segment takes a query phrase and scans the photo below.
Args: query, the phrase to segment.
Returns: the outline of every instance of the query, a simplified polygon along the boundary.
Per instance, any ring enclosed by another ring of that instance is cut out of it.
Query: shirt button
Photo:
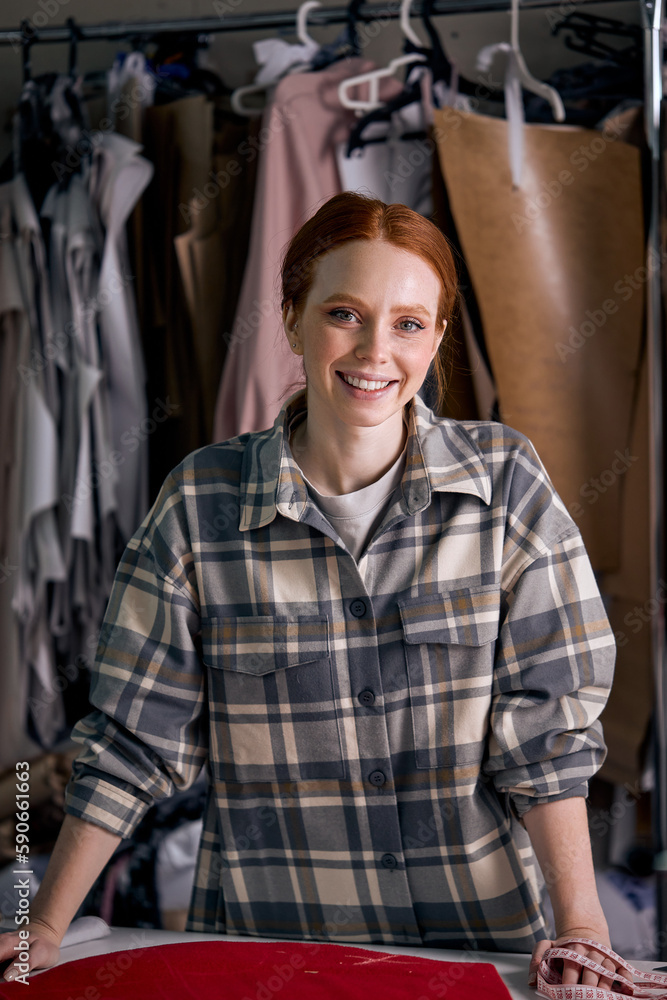
[[[395,869],[398,864],[397,860],[395,856],[391,854],[386,854],[382,856],[381,861],[382,866],[387,869]]]
[[[366,611],[366,605],[364,601],[360,599],[358,599],[351,602],[350,607],[350,611],[355,617],[359,618],[365,615]]]
[[[375,696],[373,692],[369,689],[365,689],[359,693],[358,698],[359,702],[363,705],[368,706],[372,706],[375,701]]]
[[[376,770],[371,772],[369,776],[369,781],[374,785],[378,787],[382,786],[386,781],[386,777],[384,773],[380,770]]]

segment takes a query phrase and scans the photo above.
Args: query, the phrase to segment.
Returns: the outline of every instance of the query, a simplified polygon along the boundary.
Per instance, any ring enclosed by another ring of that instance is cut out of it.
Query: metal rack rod
[[[127,22],[115,22],[93,25],[76,24],[78,41],[131,39],[136,37],[169,33],[196,33],[205,34],[235,31],[284,28],[295,25],[297,10],[289,11],[222,14],[218,17],[190,18]],[[24,33],[19,29],[0,29],[0,44],[19,46],[26,40],[32,44],[67,42],[71,40],[71,29],[67,26],[39,26],[29,21]],[[437,15],[510,11],[511,5],[507,0],[435,0],[430,14]],[[397,19],[400,15],[400,5],[374,4],[368,3],[361,6],[355,16],[358,21],[367,22],[383,19]],[[344,24],[348,19],[348,7],[323,7],[309,12],[308,25]],[[522,9],[557,7],[555,0],[522,0]],[[578,6],[587,6],[602,3],[607,0],[579,0]],[[421,3],[414,3],[411,13],[418,18],[421,13]],[[228,0],[220,5],[233,9],[239,0]]]
[[[650,496],[650,530],[651,534],[650,575],[651,594],[656,598],[664,584],[667,563],[665,545],[665,444],[664,431],[665,409],[665,349],[663,332],[661,227],[662,191],[661,113],[663,97],[661,28],[663,12],[663,0],[644,0],[642,7],[645,41],[645,129],[650,158],[649,221],[647,239],[647,277],[646,300],[647,344],[649,370]],[[657,896],[657,949],[661,960],[667,959],[667,651],[665,637],[665,602],[657,599],[658,609],[652,616],[651,632],[655,704],[654,715],[654,760],[653,823],[656,854]]]

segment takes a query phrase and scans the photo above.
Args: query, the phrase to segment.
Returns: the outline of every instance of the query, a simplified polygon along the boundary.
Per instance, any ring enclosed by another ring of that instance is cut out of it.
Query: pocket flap
[[[292,618],[269,616],[211,618],[202,623],[202,648],[204,661],[211,666],[256,675],[262,675],[276,670],[323,659],[329,655],[328,620],[326,616],[300,616]]]
[[[481,646],[497,639],[500,602],[500,590],[494,585],[454,589],[443,593],[411,597],[399,597],[398,601],[405,641],[410,644],[430,643],[457,644],[471,646]]]

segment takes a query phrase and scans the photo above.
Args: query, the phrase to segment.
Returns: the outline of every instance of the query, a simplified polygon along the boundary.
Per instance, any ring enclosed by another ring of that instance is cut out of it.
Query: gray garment
[[[98,648],[90,699],[96,710],[76,725],[72,737],[83,745],[66,792],[66,811],[126,837],[153,801],[192,785],[204,766],[210,786],[187,929],[296,938],[528,950],[545,935],[535,858],[518,817],[537,803],[586,794],[586,784],[605,756],[599,717],[611,684],[615,644],[579,534],[527,439],[498,423],[437,419],[417,395],[409,409],[407,456],[401,485],[365,553],[373,571],[365,575],[310,497],[301,474],[285,446],[294,424],[306,415],[303,392],[287,402],[273,429],[198,449],[174,469],[119,565]]]
[[[3,278],[1,290],[0,315],[12,313],[16,342],[13,346],[16,366],[3,373],[3,388],[7,389],[7,380],[13,376],[15,395],[14,419],[3,440],[10,467],[5,464],[3,505],[8,521],[5,537],[9,539],[6,568],[9,586],[4,589],[0,617],[2,621],[3,657],[2,681],[6,697],[0,700],[11,707],[11,720],[3,719],[2,735],[14,734],[13,760],[23,737],[28,708],[41,740],[50,741],[64,725],[63,699],[53,683],[55,676],[55,655],[48,628],[48,588],[64,578],[64,565],[56,518],[58,502],[57,400],[54,340],[45,256],[40,226],[23,175],[19,175],[0,188],[0,212],[3,222]]]

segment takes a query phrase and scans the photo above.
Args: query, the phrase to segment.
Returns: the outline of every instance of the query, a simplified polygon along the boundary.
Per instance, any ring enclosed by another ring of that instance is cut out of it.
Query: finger
[[[3,977],[5,981],[11,981],[24,974],[29,974],[37,969],[48,968],[56,964],[59,958],[59,948],[53,943],[31,935],[29,940],[30,946],[27,961],[23,961],[22,954],[10,964],[5,971]]]
[[[571,960],[563,959],[562,982],[565,985],[573,985],[579,983],[582,970],[582,967],[577,963]],[[567,942],[563,946],[570,950],[581,955],[585,955],[587,951],[586,945],[577,944]]]
[[[553,946],[553,942],[549,940],[541,940],[534,946],[529,967],[528,978],[528,984],[530,988],[536,985],[537,977],[537,970],[546,951]]]
[[[553,946],[553,942],[549,940],[541,940],[534,946],[529,967],[529,973],[534,973],[539,966],[546,951]]]
[[[600,977],[598,985],[601,988],[611,990],[613,982],[616,977],[616,965],[612,960],[605,956],[599,963],[611,972],[609,977]]]
[[[565,959],[563,961],[562,981],[563,985],[574,985],[579,983],[581,968],[579,965],[571,960]]]

